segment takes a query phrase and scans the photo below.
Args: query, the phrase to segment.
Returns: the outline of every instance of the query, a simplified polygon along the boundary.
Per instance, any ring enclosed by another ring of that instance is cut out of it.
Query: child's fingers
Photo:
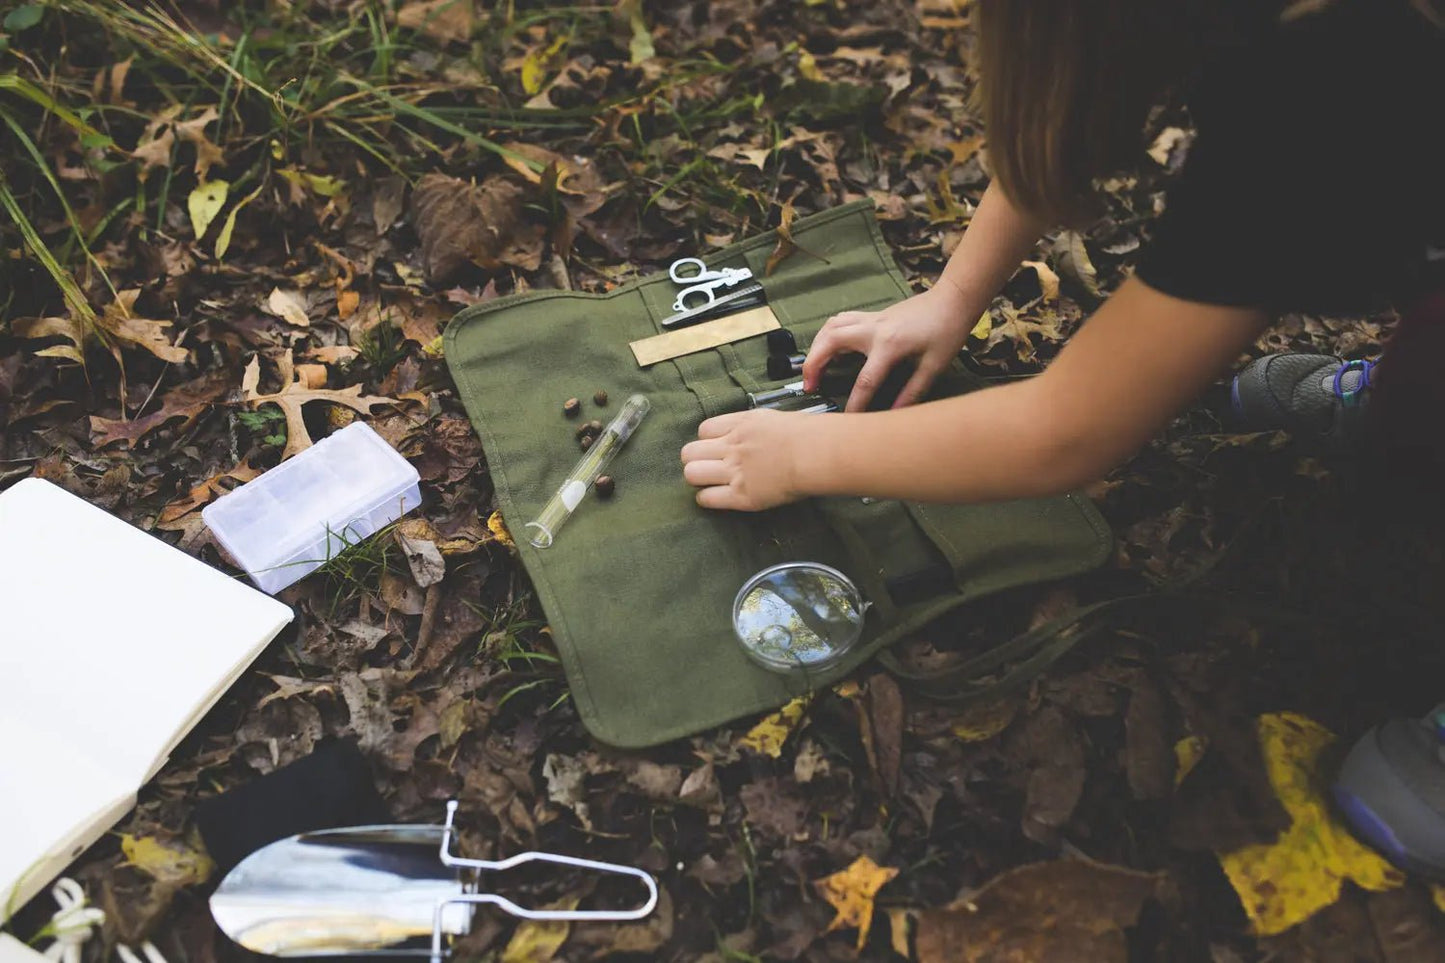
[[[868,357],[856,379],[845,408],[846,413],[865,411],[883,380],[893,365],[895,360],[891,355],[878,351]]]
[[[696,494],[696,503],[703,508],[727,510],[740,507],[738,495],[727,485],[717,485],[700,489]]]
[[[726,485],[730,482],[732,471],[724,462],[717,460],[690,461],[684,465],[684,477],[687,482],[695,486],[701,487]]]
[[[699,439],[707,439],[720,437],[726,434],[739,418],[746,416],[749,412],[733,412],[708,419],[702,422],[698,428]]]
[[[685,465],[691,462],[710,460],[715,460],[721,458],[725,449],[725,443],[715,438],[691,441],[681,448],[681,460]]]
[[[823,328],[810,344],[802,370],[804,389],[810,392],[815,391],[824,370],[831,359],[841,353],[851,351],[867,354],[873,335],[872,326],[852,323]]]
[[[898,395],[893,404],[892,408],[902,408],[916,403],[927,390],[941,369],[935,367],[933,363],[926,360],[920,360],[918,367]]]

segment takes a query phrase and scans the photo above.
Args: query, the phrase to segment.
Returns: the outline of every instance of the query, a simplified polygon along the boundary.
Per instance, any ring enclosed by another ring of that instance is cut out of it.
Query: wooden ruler
[[[767,305],[761,305],[721,318],[674,331],[631,342],[630,347],[641,367],[756,336],[781,327],[775,315]]]

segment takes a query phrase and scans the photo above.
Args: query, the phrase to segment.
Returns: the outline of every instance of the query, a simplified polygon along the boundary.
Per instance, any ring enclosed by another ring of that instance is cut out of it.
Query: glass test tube
[[[588,489],[609,464],[649,411],[651,404],[643,394],[633,394],[624,404],[619,412],[583,456],[537,517],[525,526],[531,533],[529,541],[535,548],[544,549],[551,546],[557,532],[581,502]]]

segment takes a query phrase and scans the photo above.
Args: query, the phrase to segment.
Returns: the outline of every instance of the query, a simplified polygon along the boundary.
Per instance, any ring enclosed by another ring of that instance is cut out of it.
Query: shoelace
[[[1371,375],[1376,363],[1366,360],[1351,360],[1342,364],[1335,374],[1333,380],[1333,392],[1345,407],[1356,407],[1362,403],[1364,394],[1371,386]],[[1359,372],[1360,378],[1354,388],[1347,388],[1344,383],[1344,376],[1350,371]]]

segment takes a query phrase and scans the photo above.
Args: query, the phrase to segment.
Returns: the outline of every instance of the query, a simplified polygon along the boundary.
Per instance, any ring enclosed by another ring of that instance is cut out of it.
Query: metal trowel
[[[440,963],[450,938],[468,933],[477,904],[492,904],[517,917],[544,920],[623,921],[641,919],[653,911],[658,897],[656,883],[648,873],[631,867],[542,852],[526,852],[498,861],[467,859],[451,854],[457,803],[449,801],[444,825],[387,825],[344,828],[300,834],[270,844],[249,855],[227,875],[209,901],[215,921],[226,935],[250,951],[285,957],[337,955],[421,956]],[[538,910],[525,908],[498,894],[483,891],[483,873],[510,869],[526,863],[552,863],[635,878],[647,889],[646,901],[629,910]]]

